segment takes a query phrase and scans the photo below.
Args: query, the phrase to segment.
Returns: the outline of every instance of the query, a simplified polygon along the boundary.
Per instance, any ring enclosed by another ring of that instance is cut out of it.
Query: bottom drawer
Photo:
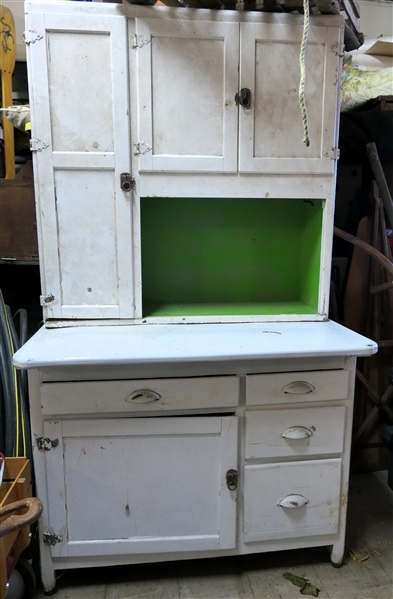
[[[341,459],[321,460],[263,465],[246,465],[244,475],[244,519],[243,530],[245,542],[251,542],[307,536],[334,534],[338,532],[339,518],[341,478]]]

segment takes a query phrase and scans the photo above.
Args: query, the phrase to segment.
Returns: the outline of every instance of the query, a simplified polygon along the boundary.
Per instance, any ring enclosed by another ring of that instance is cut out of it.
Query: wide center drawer
[[[246,459],[261,459],[265,458],[333,454],[341,453],[343,449],[346,406],[328,406],[330,407],[268,409],[246,412],[246,444],[245,455]]]
[[[239,379],[235,376],[218,377],[185,378],[171,379],[151,379],[83,382],[44,383],[41,388],[41,402],[43,414],[62,415],[60,414],[117,413],[176,410],[184,409],[235,408],[239,402]]]
[[[251,375],[247,376],[246,399],[247,405],[260,405],[290,403],[313,401],[336,400],[342,400],[348,397],[349,372],[345,370],[330,370],[328,371],[309,371],[286,373]]]

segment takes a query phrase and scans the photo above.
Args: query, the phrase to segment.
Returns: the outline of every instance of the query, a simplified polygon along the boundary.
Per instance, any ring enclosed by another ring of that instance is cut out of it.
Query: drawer
[[[348,397],[349,372],[344,370],[331,370],[329,371],[314,371],[287,373],[252,375],[247,376],[246,399],[247,405],[259,405],[303,402],[329,400],[342,400]]]
[[[270,409],[246,412],[246,444],[245,455],[246,459],[316,455],[338,453],[343,451],[346,406],[332,406],[330,407],[277,409],[271,410]]]
[[[41,402],[43,414],[59,415],[64,414],[141,412],[209,408],[233,408],[237,406],[239,401],[239,379],[233,375],[228,377],[220,377],[136,380],[82,382],[44,383],[41,388]]]
[[[330,459],[265,465],[246,465],[244,471],[244,515],[243,534],[245,542],[252,542],[338,533],[341,486],[341,459]]]

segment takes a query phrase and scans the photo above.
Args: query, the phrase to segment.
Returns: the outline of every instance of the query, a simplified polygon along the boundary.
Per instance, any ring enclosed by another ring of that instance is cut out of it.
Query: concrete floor
[[[282,573],[288,572],[305,577],[320,590],[318,597],[336,599],[393,599],[393,491],[387,488],[387,472],[376,472],[352,476],[350,489],[347,534],[347,547],[358,560],[348,555],[345,565],[340,569],[335,569],[331,566],[326,548],[319,548],[235,557],[141,565],[67,571],[59,578],[56,599],[223,599],[293,599],[302,597],[299,588],[283,578]],[[42,590],[37,590],[34,599],[45,599]],[[359,560],[369,555],[366,561]]]

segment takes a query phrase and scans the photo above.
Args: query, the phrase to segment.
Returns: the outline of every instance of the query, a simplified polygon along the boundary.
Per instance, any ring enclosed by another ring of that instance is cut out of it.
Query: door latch
[[[235,469],[231,469],[227,471],[226,476],[226,482],[227,486],[230,491],[236,490],[238,485],[238,473]]]
[[[131,189],[135,187],[135,180],[131,177],[130,173],[121,173],[120,178],[120,182],[121,188],[122,190],[127,192],[131,191]]]
[[[251,106],[251,90],[247,88],[242,88],[239,93],[235,93],[235,100],[236,104],[241,106],[244,108],[249,109]]]

